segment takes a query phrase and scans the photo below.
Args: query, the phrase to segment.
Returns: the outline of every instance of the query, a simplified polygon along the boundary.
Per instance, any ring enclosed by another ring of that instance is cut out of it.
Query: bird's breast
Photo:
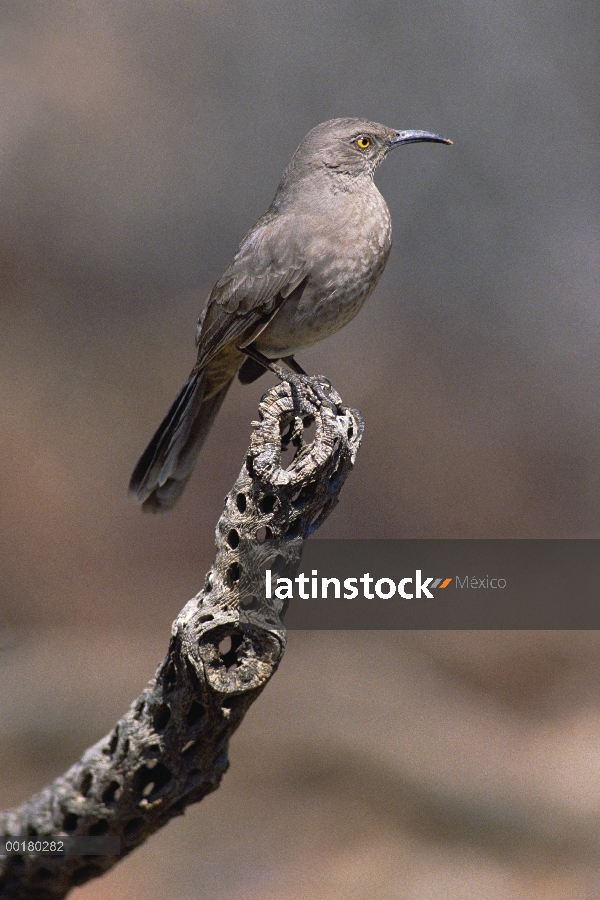
[[[303,347],[318,342],[339,330],[357,314],[375,286],[385,266],[391,246],[391,218],[384,200],[373,184],[373,191],[359,195],[339,196],[319,205],[318,215],[309,212],[302,222],[304,252],[307,263],[307,276],[303,291],[286,299],[276,315],[256,342],[259,351],[272,359],[292,354]]]

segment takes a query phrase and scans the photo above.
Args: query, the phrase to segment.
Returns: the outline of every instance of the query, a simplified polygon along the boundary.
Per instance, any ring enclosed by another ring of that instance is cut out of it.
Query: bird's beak
[[[395,138],[390,141],[390,146],[395,147],[404,144],[416,142],[425,142],[425,141],[442,143],[449,145],[454,144],[451,140],[430,132],[417,130],[411,130],[407,131],[397,131]]]

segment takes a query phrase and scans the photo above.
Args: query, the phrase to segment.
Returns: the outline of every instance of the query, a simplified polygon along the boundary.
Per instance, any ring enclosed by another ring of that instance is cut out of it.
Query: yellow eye
[[[371,144],[372,142],[370,138],[366,136],[362,136],[358,138],[356,142],[358,147],[363,150],[367,149]]]

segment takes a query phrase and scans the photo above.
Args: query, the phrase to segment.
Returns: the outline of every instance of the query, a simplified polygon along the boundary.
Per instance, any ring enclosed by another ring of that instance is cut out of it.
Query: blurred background
[[[413,0],[331,0],[217,4],[208,0],[7,0],[0,8],[0,466],[0,805],[15,805],[63,771],[126,710],[165,653],[171,620],[198,589],[212,558],[214,526],[243,458],[256,405],[270,378],[231,391],[181,503],[165,517],[143,516],[126,494],[130,471],[194,362],[194,326],[206,296],[245,232],[267,207],[292,152],[311,126],[334,116],[363,116],[395,127],[435,130],[453,139],[456,146],[411,145],[394,153],[377,176],[394,221],[394,250],[369,306],[343,332],[299,357],[308,372],[327,374],[347,404],[360,408],[368,424],[357,465],[320,537],[597,538],[600,534],[600,388],[598,48],[600,8],[593,0]],[[148,842],[103,879],[74,891],[75,900],[217,898],[224,900],[511,898],[597,898],[600,829],[600,642],[596,633],[297,633],[292,633],[284,663],[232,742],[232,766],[220,790]]]

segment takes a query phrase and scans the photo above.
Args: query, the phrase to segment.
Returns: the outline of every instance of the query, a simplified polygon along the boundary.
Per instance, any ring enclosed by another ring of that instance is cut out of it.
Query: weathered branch
[[[118,836],[123,857],[189,805],[217,788],[228,765],[228,740],[275,671],[286,647],[281,602],[265,598],[264,569],[293,573],[299,564],[303,541],[321,525],[337,501],[339,491],[355,460],[364,424],[358,412],[345,408],[327,380],[291,375],[263,396],[243,468],[228,497],[216,530],[216,556],[202,591],[186,605],[173,624],[169,648],[153,679],[110,734],[86,751],[79,762],[19,808],[0,814],[0,836],[8,837],[91,836]],[[10,900],[56,900],[65,896],[71,888],[105,872],[119,860],[118,856],[33,855],[25,854],[0,857],[0,897]],[[296,449],[288,469],[281,462],[284,447]],[[303,434],[315,422],[315,441],[307,443]]]

